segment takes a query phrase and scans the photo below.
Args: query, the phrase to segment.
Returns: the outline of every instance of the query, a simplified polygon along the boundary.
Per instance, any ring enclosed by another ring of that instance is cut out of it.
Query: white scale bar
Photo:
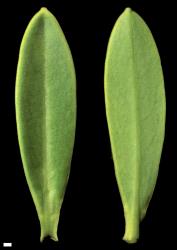
[[[12,243],[3,243],[3,247],[12,247]]]

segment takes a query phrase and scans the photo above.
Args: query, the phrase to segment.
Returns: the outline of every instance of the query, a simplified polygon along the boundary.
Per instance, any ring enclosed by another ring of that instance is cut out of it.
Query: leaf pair
[[[41,226],[41,242],[46,235],[57,241],[57,230],[60,211],[68,179],[75,135],[76,113],[76,84],[74,67],[72,57],[67,42],[61,29],[53,15],[43,7],[32,19],[24,35],[20,50],[16,83],[16,114],[18,137],[25,174],[37,211]],[[125,212],[126,228],[124,239],[130,242],[135,242],[139,233],[139,222],[144,216],[155,185],[163,142],[165,121],[165,99],[161,66],[157,50],[150,32],[140,17],[129,9],[126,9],[117,22],[112,32],[108,47],[105,66],[105,93],[106,111],[115,168],[116,177],[118,182]]]

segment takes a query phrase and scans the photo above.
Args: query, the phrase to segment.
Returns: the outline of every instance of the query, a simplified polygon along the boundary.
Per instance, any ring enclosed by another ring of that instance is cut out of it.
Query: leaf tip
[[[41,7],[40,11],[41,13],[45,13],[49,11],[48,10],[46,7]]]
[[[44,16],[50,14],[50,11],[45,7],[41,7],[41,8],[38,13],[39,13],[39,14]]]
[[[130,19],[128,18],[132,15],[133,11],[130,7],[129,7],[125,8],[125,10],[123,12],[121,16],[123,16],[121,17],[128,19],[126,18]]]
[[[129,7],[125,8],[124,14],[125,13],[126,14],[130,14],[132,11],[133,10]]]

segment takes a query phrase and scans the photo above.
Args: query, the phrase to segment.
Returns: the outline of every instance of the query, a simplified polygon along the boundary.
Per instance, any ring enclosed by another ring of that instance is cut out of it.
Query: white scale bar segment
[[[3,243],[3,247],[12,247],[12,243]]]

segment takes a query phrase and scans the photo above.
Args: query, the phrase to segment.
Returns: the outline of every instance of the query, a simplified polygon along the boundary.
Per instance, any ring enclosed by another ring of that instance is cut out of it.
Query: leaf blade
[[[17,71],[15,100],[16,104],[16,118],[19,143],[25,174],[37,211],[41,226],[41,242],[46,235],[50,235],[54,240],[58,240],[57,235],[57,229],[60,210],[65,191],[70,169],[70,165],[74,141],[76,118],[76,101],[75,72],[72,58],[69,47],[62,31],[58,23],[55,18],[46,8],[42,8],[32,19],[27,28],[23,38],[20,50]]]
[[[124,12],[118,19],[111,34],[108,46],[105,64],[105,96],[106,112],[116,176],[123,204],[126,224],[124,239],[129,242],[135,242],[139,236],[139,222],[144,216],[150,199],[152,195],[157,177],[164,136],[165,122],[165,97],[163,77],[160,60],[156,46],[150,30],[139,15],[127,8]]]

